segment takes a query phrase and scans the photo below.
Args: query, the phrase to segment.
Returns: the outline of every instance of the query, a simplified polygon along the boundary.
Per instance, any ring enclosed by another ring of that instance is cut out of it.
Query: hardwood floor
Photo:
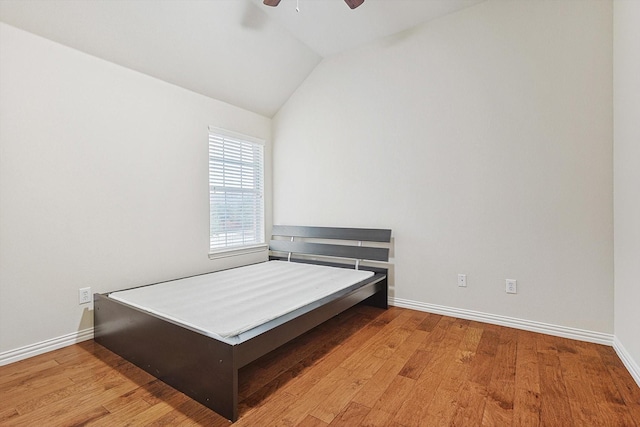
[[[386,311],[366,306],[357,306],[244,368],[240,375],[240,418],[234,426],[480,426],[640,426],[640,390],[613,350],[609,347],[393,307]],[[228,421],[90,340],[0,368],[0,425],[5,426],[190,426],[229,426]]]

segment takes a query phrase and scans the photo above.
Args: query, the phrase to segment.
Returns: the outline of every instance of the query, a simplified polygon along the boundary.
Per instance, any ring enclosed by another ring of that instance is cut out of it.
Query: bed
[[[233,422],[238,418],[238,373],[239,369],[354,305],[361,303],[387,308],[388,287],[386,262],[388,262],[391,230],[382,229],[287,226],[273,226],[268,262],[109,293],[94,294],[94,319],[95,341]]]

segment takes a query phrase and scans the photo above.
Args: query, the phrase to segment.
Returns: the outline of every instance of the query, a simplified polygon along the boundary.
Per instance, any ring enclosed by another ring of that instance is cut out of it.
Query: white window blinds
[[[263,141],[215,128],[209,127],[209,183],[210,205],[210,253],[264,244],[264,146]]]

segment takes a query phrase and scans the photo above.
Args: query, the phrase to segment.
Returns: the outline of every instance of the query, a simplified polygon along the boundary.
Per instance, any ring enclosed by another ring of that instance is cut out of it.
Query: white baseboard
[[[613,346],[613,347],[627,369],[640,388],[640,366],[635,362],[631,356],[626,350],[620,341],[615,336]]]
[[[29,345],[16,349],[7,351],[0,353],[0,366],[2,366],[25,359],[64,347],[88,340],[93,339],[94,335],[94,327],[83,330]]]
[[[471,320],[535,332],[577,340],[612,346],[614,343],[614,336],[609,334],[550,324],[534,321],[498,315],[463,309],[420,302],[398,298],[390,297],[389,304],[400,307],[465,319]]]

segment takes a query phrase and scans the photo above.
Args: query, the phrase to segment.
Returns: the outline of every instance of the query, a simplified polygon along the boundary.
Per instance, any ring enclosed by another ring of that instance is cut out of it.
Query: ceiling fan
[[[364,1],[365,0],[344,0],[347,5],[352,9],[354,9],[361,5]],[[279,4],[281,0],[265,0],[262,2],[266,5],[275,7]]]

